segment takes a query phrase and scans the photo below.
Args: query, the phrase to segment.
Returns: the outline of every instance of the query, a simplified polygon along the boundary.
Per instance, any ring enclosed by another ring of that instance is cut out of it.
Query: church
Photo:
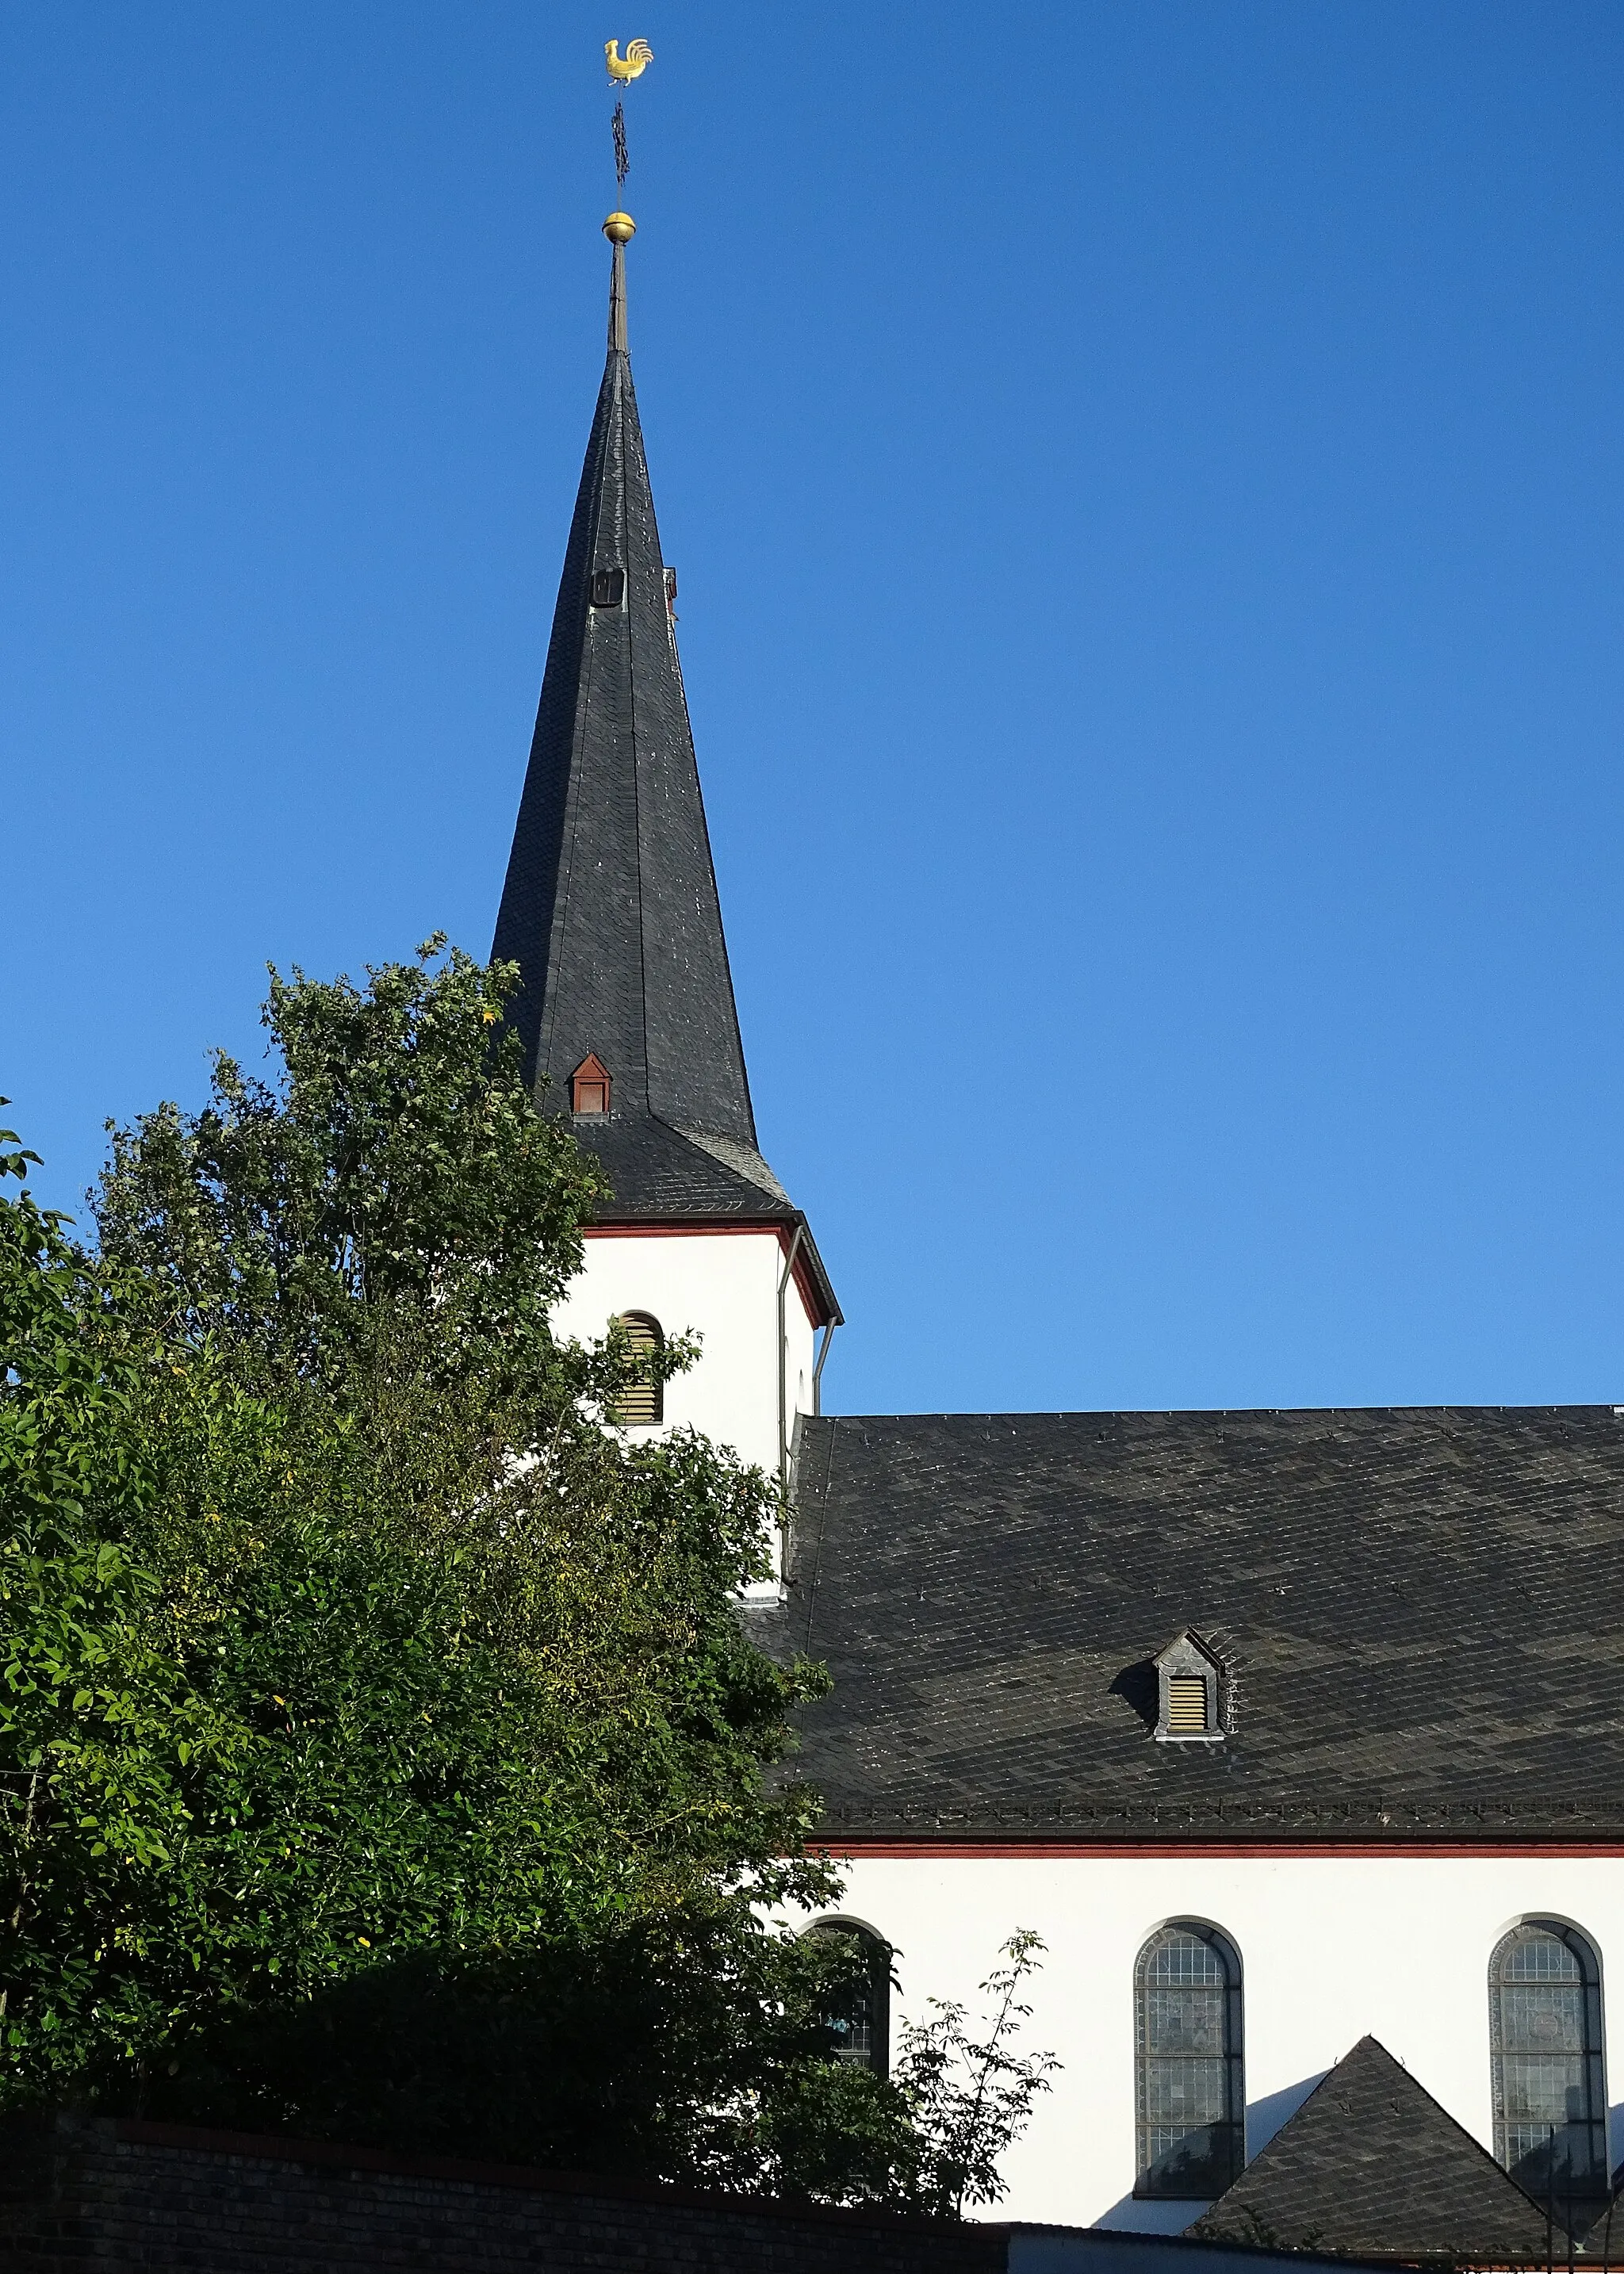
[[[1602,2218],[1624,2132],[1607,2099],[1607,1968],[1624,1962],[1624,1407],[824,1416],[820,1385],[841,1308],[811,1224],[763,1158],[752,1110],[663,560],[628,355],[625,214],[612,215],[608,351],[571,526],[493,953],[522,967],[518,1020],[540,1109],[566,1115],[613,1185],[557,1326],[595,1337],[616,1318],[642,1350],[691,1330],[702,1352],[691,1370],[630,1397],[617,1421],[633,1435],[691,1425],[779,1479],[787,1515],[774,1577],[742,1610],[767,1648],[826,1661],[835,1690],[804,1715],[799,1766],[827,1799],[822,1840],[847,1872],[840,1921],[866,1936],[876,1962],[849,2015],[848,2056],[884,2069],[897,2028],[933,1997],[970,2000],[1012,1931],[1033,1929],[1047,1946],[1026,2039],[1062,2062],[1007,2165],[1007,2215],[1026,2221],[1269,2238],[1324,2140],[1358,2162],[1371,2199],[1397,2200],[1405,2156],[1417,2140],[1506,2225],[1496,2263],[1563,2251]],[[1468,2239],[1444,2224],[1440,2179],[1429,2210],[1438,2250]]]

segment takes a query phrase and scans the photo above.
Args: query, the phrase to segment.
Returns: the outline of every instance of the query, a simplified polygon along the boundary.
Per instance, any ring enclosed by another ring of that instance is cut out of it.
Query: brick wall
[[[0,2123],[0,2262],[11,2274],[500,2274],[542,2268],[557,2274],[1004,2274],[1008,2246],[1005,2229],[847,2210],[797,2210],[646,2186],[434,2159],[403,2159],[359,2150],[113,2120],[63,2117]]]

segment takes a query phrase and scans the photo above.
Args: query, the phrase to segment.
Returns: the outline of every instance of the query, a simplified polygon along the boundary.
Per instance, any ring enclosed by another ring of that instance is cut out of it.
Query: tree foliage
[[[487,1401],[515,1392],[531,1410],[557,1399],[560,1358],[548,1315],[582,1259],[579,1229],[603,1186],[562,1120],[536,1114],[520,1076],[518,1038],[503,1022],[517,968],[478,966],[434,938],[408,964],[377,968],[366,987],[273,975],[263,1017],[283,1077],[275,1086],[252,1078],[225,1053],[215,1054],[210,1103],[195,1116],[166,1103],[124,1130],[109,1124],[112,1155],[96,1200],[102,1251],[163,1287],[179,1330],[342,1391],[403,1320],[413,1322],[443,1378]]]
[[[1005,2192],[999,2165],[1006,2150],[1023,2131],[1037,2096],[1050,2089],[1048,2078],[1061,2064],[1049,2052],[1017,2052],[1015,2039],[1033,2010],[1021,1994],[1046,1946],[1031,1930],[1017,1930],[1002,1946],[1001,1962],[979,1987],[993,2007],[978,2039],[970,2035],[968,2008],[957,2001],[930,1998],[928,2018],[904,2029],[895,2079],[914,2122],[922,2150],[914,2191],[932,2207],[958,2216],[965,2205],[996,2203]]]
[[[613,1336],[593,1349],[556,1343],[548,1324],[601,1184],[563,1123],[534,1112],[504,1014],[515,972],[478,967],[437,942],[359,986],[275,976],[265,1014],[280,1073],[261,1083],[222,1055],[200,1113],[166,1105],[113,1134],[92,1256],[22,1193],[0,1206],[0,1321],[11,1367],[0,1397],[0,1479],[8,1517],[0,1594],[4,2102],[54,2098],[415,2148],[643,2172],[838,2199],[945,2201],[923,2147],[928,2101],[834,2061],[826,2015],[846,1954],[763,1923],[833,1899],[835,1877],[807,1848],[818,1803],[787,1771],[792,1707],[825,1686],[820,1669],[770,1661],[742,1633],[736,1593],[763,1569],[774,1497],[762,1475],[690,1434],[631,1448],[598,1418],[642,1361]]]
[[[0,1199],[0,1346],[5,1359],[0,1413],[0,1999],[13,2090],[53,2083],[76,2068],[90,2036],[140,2035],[149,2021],[137,1965],[106,1968],[110,1951],[135,1961],[155,1879],[184,1845],[188,1819],[183,1788],[203,1758],[228,1758],[236,1736],[209,1707],[162,1637],[159,1583],[131,1546],[158,1501],[158,1482],[132,1426],[153,1361],[150,1340],[131,1331],[113,1286],[74,1253],[56,1215],[41,1211],[25,1189]],[[0,1132],[0,1178],[25,1178],[30,1160],[11,1132]]]

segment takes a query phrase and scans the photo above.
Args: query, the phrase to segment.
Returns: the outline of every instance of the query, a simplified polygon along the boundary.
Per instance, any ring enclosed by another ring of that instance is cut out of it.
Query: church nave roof
[[[770,1647],[827,1661],[835,1691],[804,1713],[797,1768],[826,1794],[830,1833],[1104,1839],[1354,1836],[1361,1839],[1624,1836],[1624,1417],[1607,1407],[825,1418],[803,1421],[798,1437],[791,1571],[785,1607],[759,1622]],[[1199,1638],[1222,1668],[1223,1729],[1217,1743],[1159,1743],[1159,1656],[1185,1630]]]

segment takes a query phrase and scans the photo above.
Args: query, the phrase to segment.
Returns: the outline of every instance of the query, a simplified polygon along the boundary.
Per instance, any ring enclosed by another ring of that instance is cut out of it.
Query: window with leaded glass
[[[1175,1921],[1158,1930],[1138,1954],[1135,1984],[1137,2125],[1137,2196],[1209,2201],[1223,2192],[1239,2174],[1244,2160],[1244,2095],[1241,1967],[1237,1951],[1217,1929],[1197,1921]]]
[[[851,1948],[855,1963],[849,1977],[835,1985],[824,2017],[832,2035],[835,2058],[865,2067],[882,2077],[888,2074],[889,2038],[889,2001],[892,1952],[890,1946],[870,1928],[854,1920],[838,1918],[818,1921],[808,1931],[813,1934],[842,1937]]]
[[[1489,1970],[1495,2155],[1525,2190],[1541,2201],[1605,2195],[1609,2187],[1599,1967],[1592,1946],[1577,1930],[1558,1922],[1534,1919],[1512,1929],[1495,1948]]]

